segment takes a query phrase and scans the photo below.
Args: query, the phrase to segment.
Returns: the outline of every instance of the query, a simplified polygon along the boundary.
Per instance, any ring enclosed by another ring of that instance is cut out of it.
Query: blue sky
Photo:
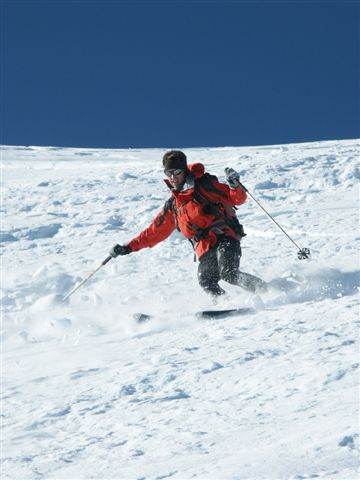
[[[357,138],[360,132],[359,65],[359,1],[339,1],[138,1],[33,1],[1,0],[2,41],[1,144],[123,148],[134,147],[190,147],[260,145],[335,139]]]

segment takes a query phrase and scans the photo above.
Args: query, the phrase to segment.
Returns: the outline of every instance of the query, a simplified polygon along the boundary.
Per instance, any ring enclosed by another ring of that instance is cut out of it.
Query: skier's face
[[[166,173],[169,179],[171,185],[174,190],[181,190],[181,189],[185,182],[186,173],[184,171],[180,170],[168,170]]]

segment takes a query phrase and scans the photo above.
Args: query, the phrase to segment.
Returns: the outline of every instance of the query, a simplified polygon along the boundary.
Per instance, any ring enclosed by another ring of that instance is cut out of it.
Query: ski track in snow
[[[98,266],[114,243],[126,242],[150,223],[169,195],[162,182],[161,149],[115,150],[3,146],[1,152],[2,221],[0,236],[2,259],[2,429],[1,474],[3,479],[238,479],[297,480],[313,478],[351,480],[358,479],[359,452],[358,387],[359,373],[359,193],[359,140],[347,140],[275,146],[185,150],[190,162],[200,161],[223,180],[226,165],[239,169],[243,183],[296,241],[313,252],[311,261],[298,261],[296,249],[249,199],[237,212],[247,234],[243,242],[242,268],[267,280],[272,288],[267,294],[255,297],[233,286],[222,285],[230,294],[219,302],[218,308],[253,307],[253,314],[220,320],[197,320],[193,312],[214,307],[198,285],[191,247],[178,232],[154,248],[111,261],[66,302],[61,301],[74,285]],[[140,311],[156,315],[153,321],[137,326],[131,316]]]

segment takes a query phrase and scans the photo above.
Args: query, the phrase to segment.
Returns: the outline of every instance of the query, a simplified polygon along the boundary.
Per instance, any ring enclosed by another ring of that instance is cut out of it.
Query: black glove
[[[130,247],[126,245],[121,245],[117,244],[110,250],[109,254],[114,258],[120,255],[126,255],[132,252]]]
[[[239,173],[234,170],[233,168],[227,167],[226,169],[225,167],[225,172],[227,181],[231,189],[235,189],[240,186],[241,186],[240,180]]]

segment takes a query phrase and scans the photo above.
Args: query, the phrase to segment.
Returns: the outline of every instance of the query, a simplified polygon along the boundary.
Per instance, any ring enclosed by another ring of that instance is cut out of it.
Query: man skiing
[[[201,287],[214,298],[226,292],[219,286],[219,281],[223,280],[231,284],[240,286],[252,292],[266,291],[267,287],[265,282],[255,276],[239,271],[241,252],[240,241],[244,233],[242,228],[235,214],[234,206],[243,204],[248,196],[243,189],[239,179],[239,174],[232,168],[225,168],[228,185],[219,182],[216,177],[205,172],[204,165],[200,163],[188,164],[186,156],[182,151],[172,150],[165,153],[163,160],[164,172],[166,176],[165,182],[171,191],[171,196],[149,227],[144,230],[126,245],[117,244],[110,250],[110,256],[115,257],[135,252],[147,247],[152,247],[164,240],[177,228],[191,242],[199,260],[198,273],[198,280]]]

